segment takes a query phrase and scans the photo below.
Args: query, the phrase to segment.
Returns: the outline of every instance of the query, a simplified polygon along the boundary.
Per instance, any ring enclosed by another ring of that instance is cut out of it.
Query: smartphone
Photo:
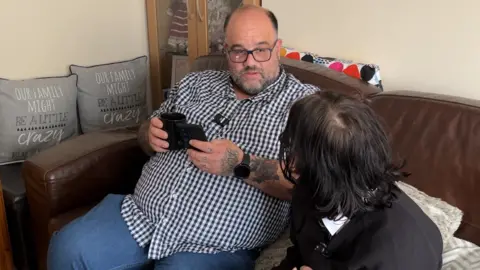
[[[183,138],[184,145],[187,146],[188,144],[188,148],[194,149],[198,151],[200,151],[201,150],[195,148],[189,144],[190,139],[191,140],[208,141],[206,135],[202,126],[197,124],[177,123],[177,128],[181,137]]]

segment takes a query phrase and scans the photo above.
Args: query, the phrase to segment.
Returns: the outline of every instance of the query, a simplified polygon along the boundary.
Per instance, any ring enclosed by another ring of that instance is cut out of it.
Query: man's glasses
[[[227,53],[230,60],[235,63],[243,63],[247,60],[249,55],[251,54],[256,62],[265,62],[270,60],[271,58],[272,52],[276,46],[277,40],[276,40],[271,48],[259,48],[252,50],[239,49],[227,50]]]

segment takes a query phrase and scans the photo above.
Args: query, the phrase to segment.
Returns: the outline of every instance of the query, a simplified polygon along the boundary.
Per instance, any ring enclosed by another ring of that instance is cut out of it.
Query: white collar
[[[325,226],[332,236],[348,221],[348,218],[344,216],[344,217],[341,218],[337,220],[333,220],[326,218],[322,218],[322,221]]]

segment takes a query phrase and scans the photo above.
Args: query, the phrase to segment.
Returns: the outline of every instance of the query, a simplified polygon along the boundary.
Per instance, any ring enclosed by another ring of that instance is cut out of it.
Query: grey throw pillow
[[[444,248],[448,242],[454,235],[461,223],[463,216],[463,212],[458,208],[442,200],[442,199],[430,196],[415,187],[404,182],[397,182],[398,187],[414,201],[422,210],[438,227],[442,236]]]
[[[40,78],[24,80],[12,80],[0,79],[0,164],[19,162],[23,161],[34,154],[57,144],[78,134],[76,102],[77,101],[76,74],[65,77]]]
[[[147,79],[148,69],[146,56],[142,56],[134,59],[121,62],[91,66],[86,66],[70,65],[71,72],[78,75],[78,111],[81,128],[83,133],[87,133],[102,130],[107,130],[135,126],[139,125],[141,121],[147,118],[148,109],[146,101],[147,87]]]

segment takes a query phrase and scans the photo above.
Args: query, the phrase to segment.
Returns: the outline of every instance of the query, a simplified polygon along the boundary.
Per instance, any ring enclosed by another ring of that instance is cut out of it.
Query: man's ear
[[[277,54],[279,59],[281,55],[281,49],[283,44],[283,40],[282,39],[278,39],[276,44],[277,50]]]
[[[277,45],[279,49],[281,48],[283,44],[283,40],[279,38],[277,41]]]

